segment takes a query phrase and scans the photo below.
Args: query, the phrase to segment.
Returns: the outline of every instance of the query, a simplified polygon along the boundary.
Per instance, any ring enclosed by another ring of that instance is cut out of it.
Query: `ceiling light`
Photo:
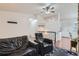
[[[38,20],[33,18],[30,18],[29,20],[32,25],[36,24]]]
[[[36,23],[38,21],[35,19],[34,18],[33,23]]]
[[[51,13],[55,13],[55,7],[51,4],[48,5],[42,8],[42,14],[43,12],[47,14]]]

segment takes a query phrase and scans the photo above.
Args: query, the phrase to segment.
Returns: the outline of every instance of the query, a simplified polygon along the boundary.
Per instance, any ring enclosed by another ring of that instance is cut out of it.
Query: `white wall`
[[[0,38],[4,38],[13,37],[25,35],[31,35],[29,34],[33,35],[31,34],[35,35],[33,34],[38,30],[38,26],[37,28],[38,24],[44,24],[45,25],[45,29],[49,31],[55,31],[59,30],[55,28],[58,28],[58,23],[56,19],[54,18],[55,21],[52,20],[46,21],[41,17],[39,17],[37,18],[37,22],[31,22],[33,21],[28,19],[32,17],[32,15],[26,14],[18,13],[7,11],[0,11]],[[17,24],[11,24],[6,22],[8,21],[16,21],[19,23]],[[33,20],[34,20],[34,19],[33,18]]]
[[[35,32],[33,31],[33,28],[30,27],[30,23],[28,19],[28,16],[24,14],[16,13],[15,12],[8,12],[8,11],[6,12],[6,11],[0,11],[0,38],[6,38],[6,37],[16,37],[17,36],[27,35],[28,34],[29,35],[31,32]],[[9,23],[7,23],[7,21],[17,21],[18,22],[18,24],[9,24]],[[31,31],[32,30],[32,31]]]
[[[60,19],[62,24],[60,25],[63,27],[62,36],[66,36],[69,37],[69,32],[73,33],[72,34],[72,37],[75,38],[77,37],[77,27],[75,28],[75,23],[77,22],[78,16],[78,4],[76,3],[62,3],[64,4],[59,4],[58,7],[59,7],[58,12],[60,12]],[[77,26],[77,23],[76,25]]]

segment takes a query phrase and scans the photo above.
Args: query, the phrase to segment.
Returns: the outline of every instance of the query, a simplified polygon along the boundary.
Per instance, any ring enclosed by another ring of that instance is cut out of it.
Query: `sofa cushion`
[[[7,54],[14,53],[20,51],[21,51],[21,50],[26,48],[28,44],[28,41],[27,36],[23,36],[19,37],[15,37],[11,38],[0,39],[0,54]]]

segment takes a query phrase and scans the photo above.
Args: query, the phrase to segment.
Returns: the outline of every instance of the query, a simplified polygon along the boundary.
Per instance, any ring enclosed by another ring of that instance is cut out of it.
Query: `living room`
[[[10,55],[14,56],[23,55],[27,56],[28,55],[41,56],[39,55],[43,56],[47,56],[46,55],[50,56],[54,56],[54,55],[58,56],[62,56],[62,55],[66,56],[73,55],[78,55],[77,53],[79,52],[78,49],[78,45],[77,41],[75,44],[77,44],[73,47],[71,43],[73,43],[70,41],[74,41],[76,38],[76,42],[78,39],[78,35],[77,34],[78,28],[77,28],[78,23],[77,19],[78,21],[78,4],[76,3],[66,3],[68,4],[62,3],[63,4],[59,3],[17,3],[19,4],[15,3],[2,3],[4,4],[0,4],[0,55]],[[28,42],[26,40],[30,41],[27,43],[32,47],[30,47],[27,49],[25,49],[27,44],[26,43]],[[42,41],[47,40],[46,44]],[[31,50],[30,52],[26,52],[26,50]],[[17,51],[16,51],[17,49],[21,49]],[[18,51],[21,51],[19,54]],[[44,47],[44,45],[46,46],[48,47]],[[22,38],[25,38],[23,39],[22,41]],[[27,39],[25,40],[24,39]],[[24,43],[25,42],[25,45]],[[46,52],[43,52],[44,51]]]

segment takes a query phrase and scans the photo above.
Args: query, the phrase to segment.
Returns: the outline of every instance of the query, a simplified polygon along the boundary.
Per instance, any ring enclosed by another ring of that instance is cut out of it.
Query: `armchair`
[[[38,53],[41,49],[41,52],[42,50],[41,55],[44,55],[52,51],[53,51],[53,44],[52,40],[51,40],[47,38],[43,38],[43,37],[42,33],[35,33],[36,40],[34,41],[40,44],[38,45],[42,46],[37,48],[39,48]]]

